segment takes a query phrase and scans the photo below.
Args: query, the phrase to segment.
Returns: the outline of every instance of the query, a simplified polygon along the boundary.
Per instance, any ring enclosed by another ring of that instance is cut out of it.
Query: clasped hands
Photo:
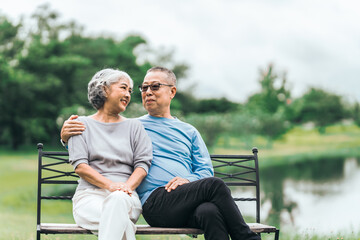
[[[126,193],[131,196],[133,191],[131,189],[126,183],[120,182],[114,182],[110,184],[107,189],[111,192],[118,191],[122,191]]]
[[[165,190],[167,190],[168,192],[172,192],[171,191],[176,189],[178,186],[189,183],[190,181],[186,179],[179,177],[174,177],[173,179],[168,182],[165,186]]]

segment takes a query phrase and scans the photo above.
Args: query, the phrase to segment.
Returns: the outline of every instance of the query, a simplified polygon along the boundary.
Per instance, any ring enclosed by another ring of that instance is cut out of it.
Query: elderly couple
[[[225,240],[230,238],[240,240],[260,239],[260,237],[249,229],[231,195],[230,191],[223,181],[214,177],[211,160],[207,149],[198,131],[192,126],[172,116],[170,112],[170,104],[176,93],[176,77],[172,71],[162,67],[155,67],[148,70],[140,89],[144,108],[148,111],[148,114],[137,119],[127,119],[119,114],[125,110],[130,101],[134,83],[127,73],[112,69],[105,69],[96,73],[88,84],[88,99],[97,112],[91,116],[81,117],[73,116],[65,122],[61,132],[62,141],[67,142],[70,161],[80,178],[78,187],[73,198],[73,214],[77,225],[90,230],[98,230],[99,238],[103,240],[122,239],[135,239],[136,228],[134,224],[142,213],[149,225],[157,227],[192,227],[204,230],[205,239]]]

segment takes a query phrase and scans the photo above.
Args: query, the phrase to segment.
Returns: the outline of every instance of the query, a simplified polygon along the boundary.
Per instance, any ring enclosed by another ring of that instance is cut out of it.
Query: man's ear
[[[172,87],[171,88],[171,93],[170,98],[173,99],[175,97],[176,93],[177,90],[175,86],[174,86]]]

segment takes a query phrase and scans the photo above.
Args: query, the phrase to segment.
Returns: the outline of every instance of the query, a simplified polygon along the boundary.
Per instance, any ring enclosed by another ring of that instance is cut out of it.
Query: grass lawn
[[[13,240],[35,239],[36,220],[37,155],[35,146],[29,150],[15,152],[7,150],[0,150],[0,220],[1,224],[0,233],[0,239]],[[328,127],[325,134],[320,134],[315,130],[307,130],[300,127],[296,127],[285,135],[280,139],[272,143],[272,148],[270,148],[268,143],[263,137],[257,137],[249,140],[251,145],[259,148],[260,162],[260,167],[264,167],[279,164],[285,164],[296,161],[302,161],[312,158],[334,157],[360,156],[360,129],[353,125],[347,126],[335,125],[337,126]],[[251,146],[243,139],[225,136],[219,138],[217,146],[212,149],[211,153],[222,154],[247,154],[251,153]],[[57,201],[43,205],[49,215],[43,216],[46,221],[63,222],[73,222],[71,211],[71,202]],[[314,240],[323,239],[359,239],[359,233],[348,233],[344,236],[334,233],[323,236],[317,236],[312,233],[287,233],[281,232],[281,239],[310,239]],[[43,235],[42,239],[98,239],[94,236],[88,235],[69,236],[71,235],[58,235],[50,236]],[[186,236],[140,236],[136,239],[191,239]],[[273,239],[273,235],[264,234],[263,239]],[[57,150],[62,149],[46,148],[45,146],[45,150]],[[140,218],[140,224],[145,224],[144,220]],[[197,239],[203,239],[202,236]]]

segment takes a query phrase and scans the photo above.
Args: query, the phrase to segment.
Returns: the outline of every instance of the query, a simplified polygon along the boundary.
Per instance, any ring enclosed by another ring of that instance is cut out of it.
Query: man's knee
[[[206,188],[211,189],[222,190],[228,190],[228,188],[224,181],[222,179],[215,177],[211,177],[203,179],[205,183],[208,187]]]
[[[213,219],[220,214],[221,214],[217,206],[214,204],[210,202],[206,202],[204,203],[203,203],[196,208],[195,211],[194,215],[195,215],[197,219]]]
[[[208,179],[212,181],[212,185],[213,184],[221,186],[226,186],[225,182],[220,178],[216,177],[211,177]]]

